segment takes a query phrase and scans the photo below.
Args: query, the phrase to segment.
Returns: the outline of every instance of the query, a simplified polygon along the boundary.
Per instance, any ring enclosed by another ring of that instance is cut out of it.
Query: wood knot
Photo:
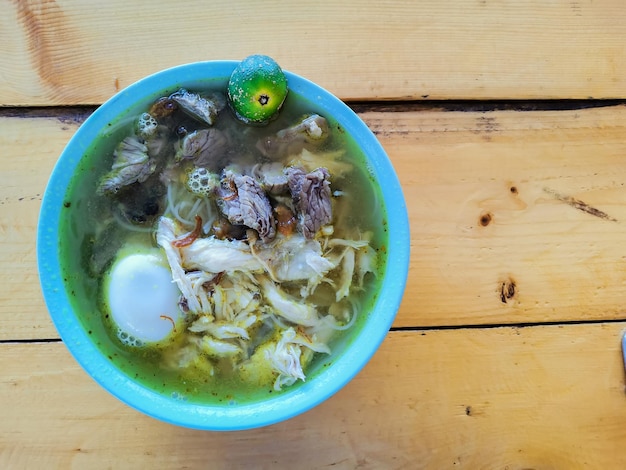
[[[485,227],[489,225],[493,219],[493,215],[489,212],[485,212],[480,216],[479,220],[479,224],[484,227]]]
[[[515,282],[511,277],[501,282],[500,294],[501,302],[505,304],[509,302],[510,300],[514,298],[517,292],[517,287]]]

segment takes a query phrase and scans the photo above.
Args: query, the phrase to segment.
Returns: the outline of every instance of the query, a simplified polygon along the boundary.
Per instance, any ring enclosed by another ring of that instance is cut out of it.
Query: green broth
[[[169,370],[161,366],[162,343],[157,346],[129,347],[121,343],[102,300],[103,275],[91,273],[89,260],[95,243],[106,246],[112,253],[130,237],[134,243],[157,246],[151,233],[116,233],[103,243],[97,239],[103,234],[96,233],[100,220],[107,215],[109,204],[105,196],[97,195],[94,190],[100,178],[111,166],[113,149],[122,138],[129,133],[128,127],[137,115],[135,111],[117,118],[83,156],[66,194],[60,225],[62,271],[68,294],[84,328],[99,349],[124,373],[155,392],[195,402],[223,404],[244,403],[266,398],[268,394],[284,393],[296,389],[303,384],[299,381],[277,393],[271,385],[261,387],[245,382],[234,375],[227,377]],[[345,178],[334,178],[331,173],[331,189],[359,193],[353,200],[353,206],[343,209],[341,225],[333,218],[334,226],[360,227],[374,233],[371,245],[378,253],[377,277],[367,276],[363,291],[359,293],[362,310],[353,326],[346,331],[338,333],[330,344],[332,355],[317,354],[305,370],[308,381],[323,370],[359,332],[374,304],[386,266],[387,220],[380,193],[367,166],[365,157],[354,141],[333,119],[307,100],[290,91],[278,118],[265,127],[253,127],[231,121],[250,136],[251,141],[293,124],[303,114],[316,112],[326,118],[332,131],[329,146],[348,150],[343,158],[355,167]],[[231,114],[226,108],[222,113]],[[171,90],[163,93],[165,97]]]

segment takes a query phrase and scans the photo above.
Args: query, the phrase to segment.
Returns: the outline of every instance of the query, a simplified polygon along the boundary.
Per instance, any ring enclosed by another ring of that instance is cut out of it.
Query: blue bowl
[[[369,170],[378,184],[388,222],[387,262],[379,293],[370,311],[358,314],[367,316],[358,329],[337,345],[324,367],[307,375],[307,381],[263,400],[249,403],[201,404],[157,393],[123,372],[98,348],[80,320],[81,313],[71,303],[69,293],[71,288],[64,279],[61,267],[59,226],[67,190],[81,160],[91,145],[122,116],[141,112],[165,91],[179,88],[196,89],[214,80],[226,82],[237,62],[231,61],[211,61],[183,65],[159,72],[142,79],[121,91],[97,109],[76,132],[61,155],[52,173],[43,198],[38,227],[37,252],[40,281],[49,313],[64,343],[78,362],[97,383],[126,404],[154,418],[185,427],[217,431],[249,429],[283,421],[313,408],[340,390],[365,366],[381,344],[393,322],[401,301],[407,279],[410,248],[408,215],[400,184],[385,151],[364,122],[338,98],[311,82],[286,71],[290,91],[311,101],[325,116],[333,118],[358,144],[366,156]]]

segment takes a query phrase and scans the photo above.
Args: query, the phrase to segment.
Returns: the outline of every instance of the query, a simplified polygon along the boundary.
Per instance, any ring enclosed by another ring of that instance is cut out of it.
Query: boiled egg
[[[118,335],[122,341],[131,344],[157,342],[165,339],[177,330],[182,316],[178,303],[180,293],[172,278],[171,272],[163,255],[157,250],[145,252],[120,253],[108,273],[108,278],[105,284],[105,297],[112,319],[119,329]]]

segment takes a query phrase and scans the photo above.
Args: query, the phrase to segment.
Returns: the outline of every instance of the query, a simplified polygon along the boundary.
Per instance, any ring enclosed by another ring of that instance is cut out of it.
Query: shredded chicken
[[[172,274],[173,281],[176,283],[187,304],[189,310],[193,312],[200,312],[200,304],[194,293],[193,287],[182,266],[182,262],[179,249],[173,247],[172,242],[176,239],[174,222],[170,219],[165,217],[160,217],[157,233],[157,244],[162,247],[165,252]]]
[[[315,307],[309,304],[300,302],[296,299],[292,298],[273,283],[272,281],[266,279],[261,281],[261,285],[263,290],[263,294],[265,298],[278,315],[293,323],[304,326],[314,326],[318,320],[318,315]]]
[[[336,294],[336,301],[338,302],[344,297],[348,296],[352,282],[355,264],[355,254],[353,248],[346,248],[346,249],[342,258],[343,259],[339,285]]]
[[[259,262],[252,254],[249,247],[245,242],[237,240],[223,240],[212,237],[206,238],[199,238],[189,245],[180,249],[184,267],[189,270],[196,269],[212,273],[242,271],[255,272],[261,271],[263,268]]]
[[[305,375],[302,368],[301,359],[303,352],[303,348],[307,348],[312,351],[322,353],[330,354],[330,350],[326,344],[312,341],[312,340],[297,332],[293,328],[289,328],[283,331],[280,339],[273,348],[266,350],[265,354],[272,367],[279,373],[274,385],[275,390],[281,390],[282,386],[291,385],[297,380],[305,380]]]
[[[327,343],[333,331],[347,329],[354,323],[358,309],[346,300],[352,288],[361,288],[364,276],[375,269],[375,252],[371,249],[367,240],[326,239],[323,244],[317,240],[307,239],[302,233],[278,237],[270,243],[257,246],[254,241],[222,240],[212,236],[197,238],[189,244],[175,242],[188,237],[172,219],[161,217],[157,233],[157,242],[165,251],[174,281],[178,285],[190,313],[195,316],[187,330],[193,334],[190,344],[181,349],[177,363],[196,352],[214,358],[230,358],[235,361],[247,360],[241,369],[257,378],[250,368],[269,367],[276,375],[273,386],[278,390],[299,380],[305,380],[303,367],[315,352],[330,353]],[[323,281],[334,285],[336,303],[324,314],[320,314],[316,306],[307,301],[308,296]],[[256,350],[248,360],[249,347],[244,345],[256,340],[252,332],[269,316],[275,320],[280,336],[253,346]],[[281,284],[295,281],[306,281],[309,287],[301,290],[300,297],[284,289]],[[204,364],[194,359],[185,359],[189,365]],[[334,271],[338,271],[334,281],[327,277]]]
[[[274,243],[253,251],[253,253],[262,264],[273,279],[278,282],[307,280],[313,284],[317,284],[327,272],[334,269],[337,265],[323,255],[320,243],[315,240],[307,240],[302,234],[295,234],[289,237],[277,238]]]

